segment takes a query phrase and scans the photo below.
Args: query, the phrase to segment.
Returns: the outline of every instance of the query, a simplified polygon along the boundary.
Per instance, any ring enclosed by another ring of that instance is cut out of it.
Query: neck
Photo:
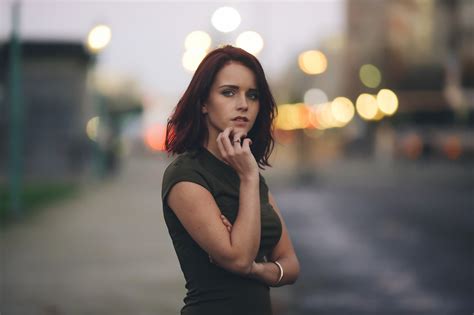
[[[211,132],[209,132],[207,141],[205,142],[203,146],[216,157],[220,160],[226,163],[223,159],[218,147],[216,139],[217,139],[217,135],[215,135]]]

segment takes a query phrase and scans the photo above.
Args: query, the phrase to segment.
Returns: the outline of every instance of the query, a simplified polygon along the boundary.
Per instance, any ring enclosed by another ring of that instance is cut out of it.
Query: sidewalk
[[[178,314],[185,291],[183,278],[162,216],[161,199],[161,178],[165,162],[143,158],[129,162],[119,176],[107,182],[88,187],[75,200],[68,200],[47,209],[19,224],[13,225],[1,232],[2,260],[1,315],[47,314],[96,315],[111,314],[158,315]]]

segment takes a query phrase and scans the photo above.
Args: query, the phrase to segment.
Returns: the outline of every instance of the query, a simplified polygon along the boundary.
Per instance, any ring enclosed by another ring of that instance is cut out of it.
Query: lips
[[[247,122],[250,120],[247,117],[239,116],[234,118],[233,117],[232,121]]]

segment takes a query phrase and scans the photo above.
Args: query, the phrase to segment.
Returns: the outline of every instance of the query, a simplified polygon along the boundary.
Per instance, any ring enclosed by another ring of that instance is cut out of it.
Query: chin
[[[250,129],[246,128],[248,127],[234,126],[234,130],[242,131],[246,133],[247,135]]]

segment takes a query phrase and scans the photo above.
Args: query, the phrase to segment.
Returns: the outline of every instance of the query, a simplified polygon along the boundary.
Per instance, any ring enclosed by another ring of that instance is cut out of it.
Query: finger
[[[224,221],[224,225],[227,227],[228,227],[232,228],[232,224],[230,222],[226,221],[225,223]]]
[[[232,142],[232,144],[235,150],[237,150],[241,148],[241,140],[239,139],[234,139]]]
[[[252,142],[253,141],[249,138],[245,138],[243,141],[242,146],[242,148],[244,151],[249,150],[250,152],[250,145]]]
[[[241,142],[243,138],[247,137],[246,136],[246,133],[242,131],[240,131],[236,132],[233,136],[233,142],[237,141]]]
[[[230,134],[233,130],[233,128],[231,127],[227,127],[222,134],[221,139],[223,145],[227,153],[227,155],[233,155],[234,153],[234,149],[232,144],[231,143],[230,138]]]
[[[232,226],[232,225],[224,215],[221,215],[221,218],[224,224],[227,225]]]
[[[233,139],[233,143],[232,143],[236,152],[240,152],[242,147],[241,146],[243,137],[244,139],[246,135],[245,133],[240,131],[235,134],[234,135]]]
[[[217,138],[216,140],[218,148],[224,161],[228,163],[227,157],[227,153],[223,143],[222,142],[223,137],[223,133],[220,133]]]

